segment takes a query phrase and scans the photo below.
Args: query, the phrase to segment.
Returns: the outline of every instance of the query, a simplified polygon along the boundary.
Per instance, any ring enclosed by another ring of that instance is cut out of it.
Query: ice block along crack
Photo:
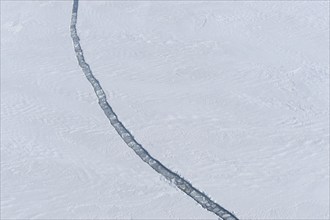
[[[86,63],[80,43],[80,40],[76,28],[78,12],[78,0],[73,0],[73,4],[70,30],[75,52],[79,65],[88,80],[94,89],[100,106],[109,120],[111,124],[126,144],[146,163],[158,173],[174,184],[187,195],[193,199],[204,208],[218,216],[223,220],[237,220],[239,219],[230,212],[212,200],[204,193],[197,189],[188,181],[166,167],[159,161],[151,156],[135,139],[131,133],[130,133],[119,119],[109,104],[104,91],[99,82],[94,76],[89,65]]]

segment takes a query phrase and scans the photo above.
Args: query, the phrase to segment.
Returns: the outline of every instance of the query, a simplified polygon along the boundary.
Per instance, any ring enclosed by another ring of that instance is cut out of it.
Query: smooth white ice
[[[149,152],[167,166],[191,181],[196,187],[204,191],[220,204],[243,219],[329,219],[329,2],[224,2],[177,2],[142,2],[81,1],[79,6],[78,31],[86,60],[101,83],[113,108],[125,125]],[[1,1],[1,218],[8,219],[28,218],[57,219],[119,218],[216,219],[214,215],[203,209],[147,166],[124,143],[111,126],[98,105],[94,92],[78,66],[74,53],[69,29],[72,5],[70,1],[47,2],[35,1]]]

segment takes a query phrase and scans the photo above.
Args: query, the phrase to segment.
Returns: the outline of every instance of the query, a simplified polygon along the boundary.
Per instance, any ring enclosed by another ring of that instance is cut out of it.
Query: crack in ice
[[[192,184],[177,174],[166,167],[159,161],[154,158],[137,142],[133,136],[119,120],[117,116],[107,101],[106,96],[100,84],[93,74],[88,64],[86,63],[81,46],[79,42],[80,40],[76,30],[78,7],[78,0],[73,0],[73,5],[71,23],[70,30],[77,59],[82,70],[86,77],[93,87],[98,99],[99,104],[112,125],[127,145],[134,150],[137,155],[146,163],[153,168],[153,169],[175,185],[186,194],[192,198],[204,208],[220,217],[222,220],[238,220],[238,218],[212,200],[204,193],[192,186]]]

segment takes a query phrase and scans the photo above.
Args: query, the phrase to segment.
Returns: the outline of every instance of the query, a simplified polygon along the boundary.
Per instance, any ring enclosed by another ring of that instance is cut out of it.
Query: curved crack
[[[107,101],[106,96],[100,84],[93,74],[89,66],[85,61],[76,27],[77,22],[78,2],[80,0],[73,0],[73,5],[71,23],[70,29],[73,42],[74,48],[79,65],[84,73],[86,77],[93,87],[98,99],[99,104],[112,125],[127,145],[134,150],[137,155],[146,163],[153,168],[153,169],[175,185],[186,194],[192,198],[204,208],[220,217],[222,220],[238,220],[238,218],[212,200],[204,193],[195,188],[186,180],[166,167],[159,161],[154,158],[137,142],[133,136],[118,119],[118,118]]]

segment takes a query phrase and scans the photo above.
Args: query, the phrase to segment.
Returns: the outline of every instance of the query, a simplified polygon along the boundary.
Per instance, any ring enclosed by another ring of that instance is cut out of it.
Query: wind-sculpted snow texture
[[[71,34],[77,59],[86,77],[89,81],[93,87],[98,99],[99,104],[110,121],[111,124],[127,145],[134,150],[137,155],[146,163],[150,165],[154,170],[164,176],[168,180],[173,183],[181,190],[186,194],[192,198],[204,208],[215,214],[224,220],[237,220],[237,218],[231,213],[213,201],[206,195],[194,187],[186,180],[178,175],[167,168],[160,162],[154,158],[135,140],[133,136],[118,119],[117,115],[116,115],[107,101],[106,96],[100,84],[93,74],[89,66],[85,61],[82,49],[80,45],[76,27],[77,20],[78,4],[78,0],[74,0],[72,12],[71,27],[70,25]]]

